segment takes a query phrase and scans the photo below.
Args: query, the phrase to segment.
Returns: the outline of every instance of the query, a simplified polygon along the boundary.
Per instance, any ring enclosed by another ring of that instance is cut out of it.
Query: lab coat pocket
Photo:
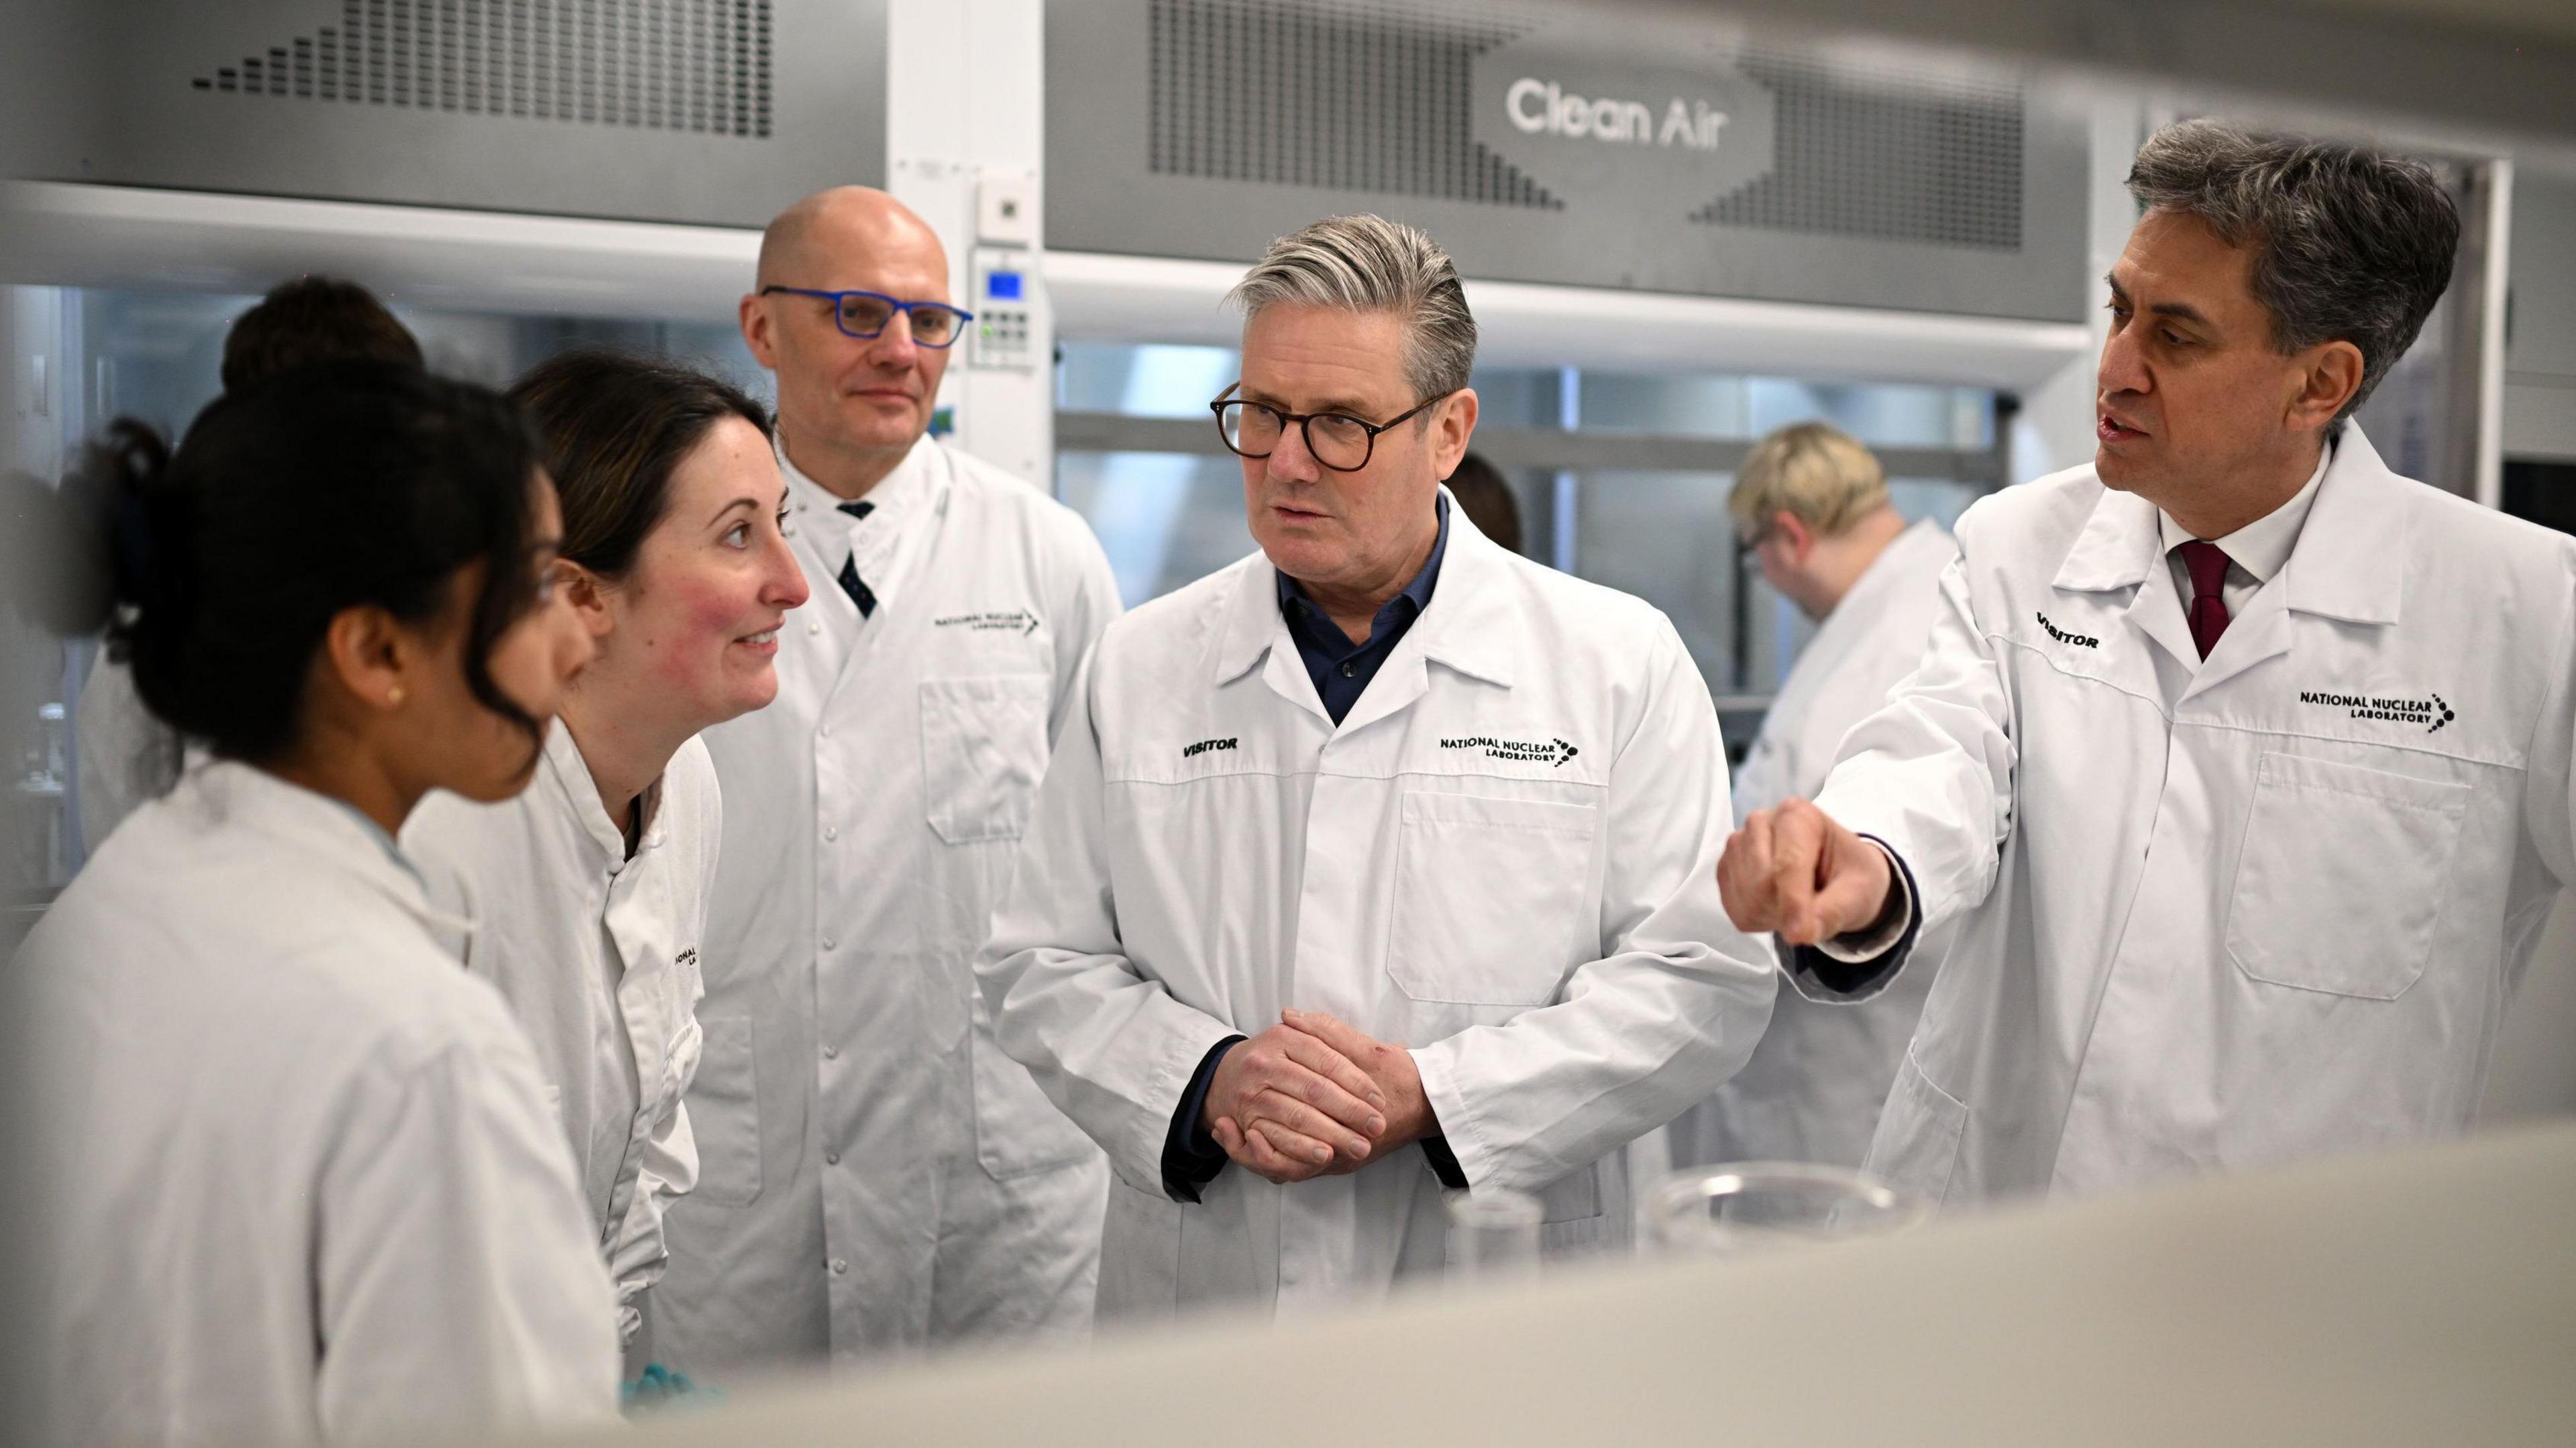
[[[1945,1201],[1956,1167],[1969,1114],[1967,1105],[1935,1084],[1923,1070],[1910,1044],[1887,1100],[1864,1170],[1890,1187],[1937,1207]]]
[[[1567,972],[1597,955],[1599,927],[1590,889],[1592,849],[1599,827],[1597,810],[1574,804],[1421,791],[1404,795],[1386,969],[1401,991],[1414,1001],[1532,1007],[1553,1001]]]
[[[2426,969],[2471,791],[2468,784],[2424,779],[2300,756],[2267,753],[2258,760],[2255,792],[2235,877],[2225,936],[2227,953],[2246,977],[2269,984],[2363,999],[2391,1000],[2404,993]]]
[[[702,1040],[695,1078],[684,1098],[700,1164],[692,1198],[720,1206],[748,1206],[758,1198],[762,1186],[753,1021],[746,1017],[710,1017],[701,1022]]]
[[[951,844],[1017,839],[1023,832],[1047,761],[1051,678],[1045,674],[924,680],[918,685],[926,817],[941,839]]]

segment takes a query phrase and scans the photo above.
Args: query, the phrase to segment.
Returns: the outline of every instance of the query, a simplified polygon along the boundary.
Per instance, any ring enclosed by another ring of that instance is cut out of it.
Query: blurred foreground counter
[[[2555,1126],[2065,1207],[1990,1213],[1899,1237],[1732,1260],[1644,1260],[1542,1277],[1518,1288],[1426,1290],[1387,1309],[1267,1326],[1230,1319],[1104,1340],[1087,1350],[967,1353],[823,1387],[733,1392],[728,1406],[660,1418],[602,1443],[770,1445],[1179,1445],[1802,1444],[2542,1444],[2576,1443],[2576,1126]]]

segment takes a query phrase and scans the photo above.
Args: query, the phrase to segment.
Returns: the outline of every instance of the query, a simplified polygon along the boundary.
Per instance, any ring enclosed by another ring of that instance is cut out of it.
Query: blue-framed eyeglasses
[[[819,290],[772,284],[761,289],[761,294],[783,293],[825,299],[834,303],[834,320],[841,333],[865,341],[880,336],[898,312],[906,315],[914,343],[939,350],[951,346],[974,316],[971,312],[940,302],[906,301],[875,292]]]

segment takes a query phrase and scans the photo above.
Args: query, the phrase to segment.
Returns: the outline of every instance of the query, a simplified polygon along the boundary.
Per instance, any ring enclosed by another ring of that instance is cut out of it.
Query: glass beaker
[[[1733,1254],[1792,1244],[1885,1235],[1911,1229],[1930,1217],[1929,1205],[1855,1170],[1809,1163],[1749,1162],[1691,1169],[1673,1174],[1655,1191],[1649,1215],[1656,1241],[1667,1250],[1704,1254]]]
[[[1462,1278],[1495,1279],[1535,1274],[1539,1263],[1543,1207],[1536,1195],[1512,1190],[1488,1188],[1453,1195],[1446,1205],[1449,1220],[1448,1259],[1450,1276]]]

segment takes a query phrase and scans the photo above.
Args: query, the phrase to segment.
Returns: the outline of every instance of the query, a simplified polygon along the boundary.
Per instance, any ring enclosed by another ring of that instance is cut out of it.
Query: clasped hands
[[[1201,1110],[1211,1135],[1231,1160],[1271,1182],[1284,1183],[1347,1173],[1439,1129],[1408,1049],[1377,1041],[1331,1016],[1289,1010],[1280,1023],[1234,1046],[1220,1060]]]

